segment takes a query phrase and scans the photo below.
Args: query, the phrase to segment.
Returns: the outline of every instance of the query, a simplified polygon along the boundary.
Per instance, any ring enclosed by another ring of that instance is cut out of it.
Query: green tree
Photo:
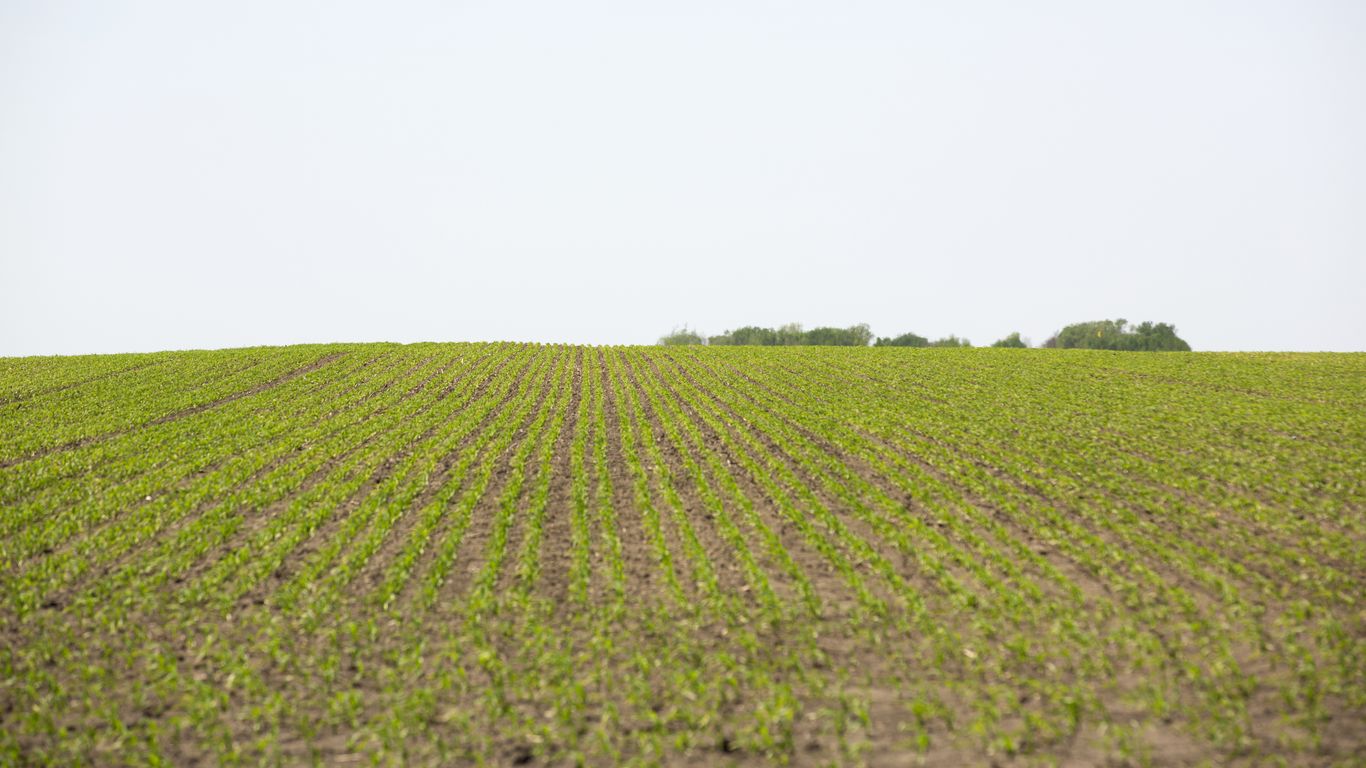
[[[925,347],[928,347],[930,343],[928,339],[911,332],[907,332],[895,337],[886,337],[878,338],[873,346]]]
[[[706,344],[706,340],[700,332],[690,330],[686,325],[681,328],[676,328],[670,333],[660,338],[658,342],[659,345],[701,345]]]
[[[1103,320],[1072,324],[1062,329],[1045,343],[1044,347],[1115,350],[1124,351],[1190,351],[1189,343],[1177,336],[1174,325],[1147,321],[1131,327],[1123,318],[1114,320]]]
[[[714,345],[747,346],[773,346],[778,344],[779,337],[776,331],[770,328],[765,328],[754,326],[748,326],[725,332],[722,336],[711,337],[710,343]]]
[[[845,328],[824,327],[812,329],[804,334],[804,343],[808,345],[833,346],[867,346],[872,339],[872,332],[866,324],[859,324]]]
[[[999,348],[1027,348],[1028,344],[1022,339],[1019,332],[1013,332],[1008,336],[993,343],[991,346]]]
[[[805,336],[802,324],[793,322],[781,326],[776,330],[777,343],[784,346],[791,346],[800,345],[805,343]]]
[[[860,324],[845,328],[822,327],[804,331],[799,323],[789,323],[777,329],[749,326],[726,332],[709,340],[711,345],[724,346],[785,346],[808,345],[839,346],[867,346],[874,336],[867,324]]]
[[[971,343],[967,339],[956,337],[954,334],[946,337],[930,342],[929,346],[934,347],[972,347]]]

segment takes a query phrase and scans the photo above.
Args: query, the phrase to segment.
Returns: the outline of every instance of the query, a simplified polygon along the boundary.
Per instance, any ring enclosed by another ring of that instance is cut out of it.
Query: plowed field
[[[586,764],[1161,765],[1366,765],[1366,354],[1134,354],[1049,350],[585,347],[501,344],[360,344],[0,361],[0,764]]]

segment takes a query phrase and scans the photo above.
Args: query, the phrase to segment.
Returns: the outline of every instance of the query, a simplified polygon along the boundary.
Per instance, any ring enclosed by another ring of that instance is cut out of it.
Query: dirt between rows
[[[942,573],[878,532],[915,518],[945,531],[944,513],[908,498],[892,476],[825,436],[803,414],[803,390],[741,371],[640,351],[546,347],[484,367],[437,365],[403,396],[433,398],[414,419],[451,394],[465,404],[414,434],[401,451],[427,472],[409,477],[373,437],[316,459],[319,467],[181,573],[158,571],[177,527],[153,535],[162,546],[123,554],[115,564],[121,573],[155,573],[155,589],[104,596],[98,579],[77,579],[53,606],[0,623],[0,660],[10,672],[0,686],[0,764],[128,764],[217,765],[225,761],[413,765],[513,764],[828,765],[1325,765],[1366,763],[1361,690],[1306,692],[1292,680],[1279,646],[1235,655],[1250,683],[1239,704],[1213,700],[1236,675],[1207,671],[1224,660],[1194,655],[1214,648],[1177,626],[1135,626],[1117,579],[1037,540],[1025,524],[904,443],[849,430],[864,445],[892,453],[999,526],[972,541],[950,534]],[[226,563],[342,460],[375,459],[373,472],[348,496],[302,533],[286,563],[231,601],[185,598],[196,577]],[[386,516],[354,517],[391,480],[416,490],[367,558],[344,577],[327,546],[355,523],[354,547]],[[329,610],[284,611],[270,598],[313,566],[337,591],[309,598]],[[1044,600],[1013,624],[994,582],[1038,585]],[[983,549],[1003,536],[1023,536],[1032,555],[1010,569],[988,562]],[[1227,605],[1202,593],[1195,613],[1215,631],[1230,624]],[[409,576],[390,603],[374,599],[404,555]],[[264,393],[282,379],[166,418],[194,419],[233,399]],[[468,407],[490,408],[468,431],[437,439]],[[1060,656],[1052,637],[1097,637],[1097,646]],[[1243,707],[1224,726],[1240,730],[1232,736],[1202,718],[1220,706]],[[1305,657],[1325,666],[1336,658],[1306,634]],[[1155,561],[1155,577],[1182,586],[1190,577]],[[585,596],[575,596],[575,563],[589,563]],[[581,507],[571,473],[579,460],[585,469]],[[556,432],[553,412],[537,430],[535,419],[554,403],[563,411]],[[371,385],[386,391],[402,378],[378,376]],[[553,449],[547,467],[535,459],[545,442]],[[467,471],[455,472],[463,455],[480,457]],[[1038,636],[1022,651],[1014,646],[1020,634]],[[1170,698],[1165,712],[1150,706],[1157,694]],[[1347,643],[1362,627],[1346,616]],[[807,587],[817,596],[814,609],[800,600]],[[1338,670],[1350,688],[1362,677]],[[326,358],[287,377],[325,367]]]

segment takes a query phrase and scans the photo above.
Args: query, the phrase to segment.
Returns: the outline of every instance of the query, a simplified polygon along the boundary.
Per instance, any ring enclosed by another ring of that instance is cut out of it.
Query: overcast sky
[[[1068,322],[1112,317],[1173,322],[1196,349],[1366,350],[1366,4],[1357,0],[1071,2],[512,2],[352,3],[7,0],[0,4],[0,355],[135,351],[324,341],[515,340],[645,344],[684,322],[711,334],[745,324],[870,325],[876,334],[962,335],[981,345],[1018,330],[1037,343]]]

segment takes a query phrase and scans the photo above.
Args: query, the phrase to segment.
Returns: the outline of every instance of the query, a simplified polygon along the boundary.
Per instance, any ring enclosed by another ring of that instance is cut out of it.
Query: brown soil
[[[343,391],[366,393],[344,414],[338,408],[324,421],[337,427],[382,418],[394,405],[375,407],[377,396],[423,405],[408,419],[331,450],[284,455],[146,534],[144,545],[90,564],[35,607],[6,603],[0,624],[0,764],[1257,765],[1275,761],[1296,767],[1366,762],[1360,670],[1331,667],[1358,657],[1366,617],[1304,602],[1309,586],[1287,587],[1283,603],[1268,604],[1250,580],[1231,579],[1240,601],[1215,591],[1171,557],[1096,560],[1073,544],[1041,537],[1038,521],[1060,513],[1107,549],[1133,546],[1140,527],[1122,530],[1086,505],[1132,511],[1125,499],[1052,485],[910,422],[882,433],[851,415],[824,432],[805,387],[829,372],[802,370],[798,361],[762,372],[688,353],[562,347],[532,350],[551,364],[533,374],[534,361],[502,359],[475,373],[472,360],[381,363]],[[227,585],[239,598],[185,600],[186,591],[226,557],[266,545],[269,528],[354,458],[358,488],[320,513],[280,566],[256,583]],[[172,543],[247,489],[270,484],[275,470],[297,465],[300,473],[185,571],[171,572]],[[573,448],[577,429],[587,435],[583,458],[591,567],[586,603],[575,601]],[[344,352],[216,400],[172,412],[126,432],[211,417],[225,405],[322,369]],[[362,539],[378,519],[393,521],[351,572],[319,559],[354,523]],[[337,593],[305,594],[295,611],[271,598],[298,575],[337,585]],[[651,507],[639,505],[623,429],[634,399],[636,444]],[[213,456],[204,470],[166,488],[171,495],[217,481],[233,456]],[[409,579],[381,606],[375,595],[404,553],[413,553]],[[99,537],[137,522],[140,505],[117,511],[82,535]],[[48,559],[69,557],[74,541],[20,564],[1,586]],[[451,543],[452,567],[431,596],[421,591]],[[377,494],[394,478],[413,492],[402,508]],[[1017,611],[993,584],[1041,595]],[[529,448],[520,492],[508,498],[515,456]],[[565,416],[556,433],[534,422],[552,404]],[[938,495],[910,498],[902,475],[919,478]],[[917,546],[940,547],[942,571],[926,567]],[[885,533],[932,528],[926,541],[898,542]],[[1335,690],[1310,690],[1313,670],[1341,683]],[[601,400],[604,434],[593,409],[578,413],[596,387]],[[1123,590],[1131,580],[1167,590],[1144,596]],[[1265,648],[1233,630],[1254,625],[1264,632]],[[1262,601],[1263,614],[1240,616],[1241,599]],[[108,440],[117,432],[50,449],[47,454]],[[378,455],[387,435],[408,436],[389,455]],[[860,373],[870,397],[891,385]],[[540,568],[534,582],[518,577],[529,556]],[[1073,637],[1093,637],[1086,654],[1066,645]],[[537,449],[551,446],[548,476],[543,476]],[[568,372],[568,391],[557,400],[556,373]],[[398,475],[406,457],[429,472]],[[715,576],[714,588],[695,578],[704,563]],[[1217,513],[1212,503],[1186,494],[1180,500]],[[1166,598],[1187,594],[1191,606],[1171,607]],[[533,505],[538,487],[548,488],[544,510]],[[1205,722],[1208,712],[1233,712],[1224,722]],[[506,553],[496,574],[489,567],[499,547]],[[645,446],[647,436],[659,447],[659,465]],[[650,526],[657,514],[663,556]],[[461,475],[463,453],[479,458]]]

